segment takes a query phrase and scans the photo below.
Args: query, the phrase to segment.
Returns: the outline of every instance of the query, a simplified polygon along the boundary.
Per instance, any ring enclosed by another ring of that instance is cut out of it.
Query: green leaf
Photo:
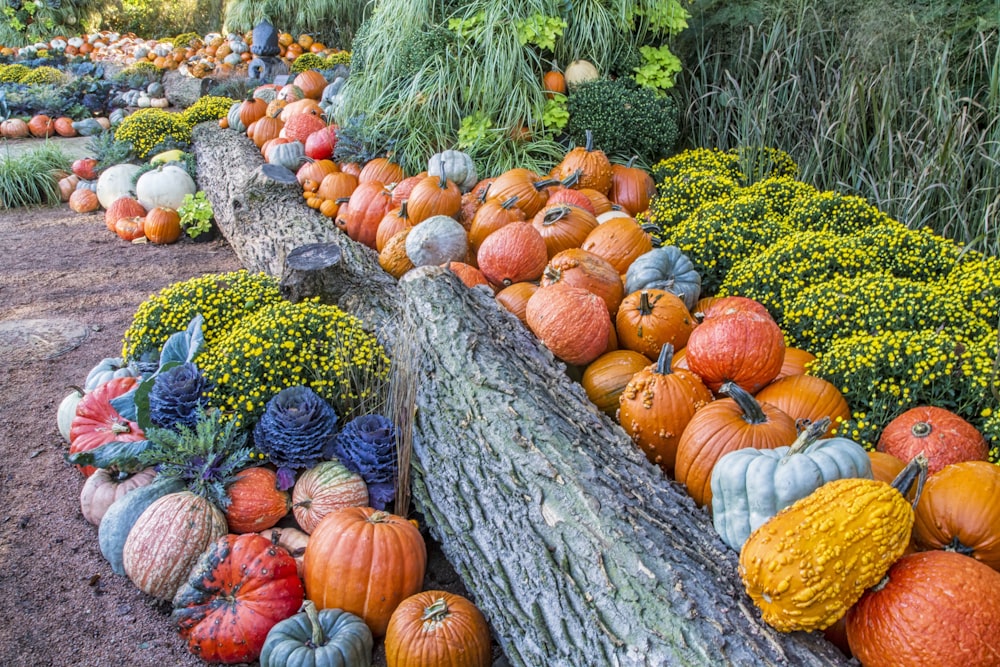
[[[138,441],[112,441],[86,451],[64,455],[65,460],[71,465],[92,466],[103,469],[114,468],[127,472],[135,472],[147,467],[142,456],[151,449],[152,445],[148,439]]]

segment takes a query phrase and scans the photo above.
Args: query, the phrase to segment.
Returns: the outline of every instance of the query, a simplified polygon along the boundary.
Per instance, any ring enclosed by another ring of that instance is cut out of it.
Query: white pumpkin
[[[123,163],[110,167],[101,173],[98,179],[96,194],[101,205],[105,210],[118,198],[124,196],[135,197],[136,191],[132,181],[140,171],[140,167],[136,165]]]
[[[576,60],[564,69],[564,78],[568,87],[572,87],[601,78],[597,69],[591,62],[584,60]]]
[[[143,174],[136,183],[136,197],[147,211],[157,207],[171,208],[175,210],[181,207],[183,199],[186,194],[194,195],[197,190],[196,184],[185,169],[175,164],[166,164]]]
[[[463,226],[451,217],[443,215],[435,215],[414,226],[407,235],[405,241],[406,254],[415,266],[440,265],[456,261],[465,261],[468,250],[468,241],[467,234]]]
[[[78,49],[85,43],[82,37],[76,36],[78,37],[70,37],[67,41],[68,46],[72,46]]]
[[[158,97],[156,98],[150,98],[150,107],[163,109],[169,107],[169,100],[164,97]]]
[[[140,93],[136,101],[136,106],[143,108],[149,108],[151,105],[151,99],[148,94],[144,93]]]
[[[76,414],[76,408],[84,395],[81,389],[74,387],[72,392],[65,397],[61,402],[57,412],[57,426],[60,433],[68,444],[70,440],[70,429],[73,419]]]

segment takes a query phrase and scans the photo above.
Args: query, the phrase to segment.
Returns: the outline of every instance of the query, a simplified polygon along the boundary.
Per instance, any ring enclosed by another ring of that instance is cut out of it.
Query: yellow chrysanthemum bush
[[[15,63],[7,65],[0,65],[0,83],[20,83],[24,77],[31,73],[32,69],[21,63]]]
[[[203,331],[206,347],[211,347],[217,338],[229,330],[237,321],[262,308],[282,300],[277,279],[262,273],[255,274],[242,270],[223,274],[209,274],[170,285],[140,304],[124,336],[122,357],[129,360],[145,359],[156,355],[169,336],[184,329],[199,312],[204,318]]]
[[[219,408],[242,428],[252,427],[262,414],[268,401],[283,389],[298,385],[307,386],[330,403],[341,420],[368,413],[384,393],[384,384],[388,379],[389,359],[374,335],[365,331],[360,320],[335,306],[307,300],[297,303],[283,301],[268,305],[242,319],[206,348],[197,361],[213,388],[209,394],[210,404]]]
[[[68,78],[59,69],[48,66],[41,66],[33,69],[20,78],[19,83],[24,84],[59,84],[64,82]]]
[[[182,115],[155,108],[144,108],[136,111],[125,118],[113,131],[116,140],[130,143],[136,155],[141,158],[166,150],[177,148],[187,149],[192,140],[191,128]]]
[[[227,115],[229,110],[237,100],[222,96],[203,96],[181,113],[184,121],[191,127],[199,123],[212,120],[217,120]]]

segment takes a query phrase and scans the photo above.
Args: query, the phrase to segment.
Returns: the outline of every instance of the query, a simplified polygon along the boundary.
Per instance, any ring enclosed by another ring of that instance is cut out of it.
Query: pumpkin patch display
[[[928,459],[928,471],[931,476],[949,464],[973,460],[987,460],[988,447],[981,433],[966,420],[946,409],[932,406],[920,406],[908,410],[891,421],[883,430],[876,447],[878,451],[889,453],[906,461],[922,452]]]
[[[489,667],[492,663],[490,631],[485,619],[477,607],[464,597],[444,591],[431,590],[421,592],[402,601],[391,616],[385,639],[387,667],[421,667],[427,665],[449,665],[455,667]]]
[[[172,618],[192,653],[206,661],[227,664],[250,662],[258,658],[270,630],[278,623],[294,615],[303,603],[304,593],[294,560],[285,549],[256,534],[226,535],[211,544],[194,566],[186,580],[174,596]]]
[[[891,485],[873,479],[847,478],[832,481],[780,511],[752,533],[740,551],[739,572],[748,594],[761,611],[765,621],[780,632],[822,630],[834,624],[871,586],[875,586],[908,547],[914,518],[912,506],[906,496],[913,484],[921,485],[926,477],[926,460],[917,456]]]
[[[951,551],[929,551],[903,556],[890,567],[884,578],[862,596],[846,614],[846,632],[850,649],[864,667],[908,667],[912,665],[950,667],[993,667],[1000,652],[1000,574],[974,559]]]

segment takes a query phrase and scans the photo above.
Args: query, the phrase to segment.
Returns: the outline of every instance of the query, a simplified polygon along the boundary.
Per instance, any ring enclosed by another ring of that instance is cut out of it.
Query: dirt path
[[[169,621],[169,609],[138,591],[127,578],[114,574],[99,551],[96,528],[85,521],[78,507],[82,476],[62,460],[67,447],[58,432],[55,419],[59,403],[69,391],[67,385],[82,384],[89,369],[105,357],[119,355],[122,336],[138,304],[163,287],[197,275],[235,270],[241,267],[224,240],[196,244],[187,239],[172,246],[134,245],[122,241],[104,228],[103,213],[79,215],[64,207],[0,212],[0,459],[5,465],[0,485],[0,660],[5,667],[89,666],[100,667],[174,667],[205,664],[189,654]],[[462,592],[460,580],[431,544],[427,586]],[[384,664],[384,657],[377,651],[375,665]]]

